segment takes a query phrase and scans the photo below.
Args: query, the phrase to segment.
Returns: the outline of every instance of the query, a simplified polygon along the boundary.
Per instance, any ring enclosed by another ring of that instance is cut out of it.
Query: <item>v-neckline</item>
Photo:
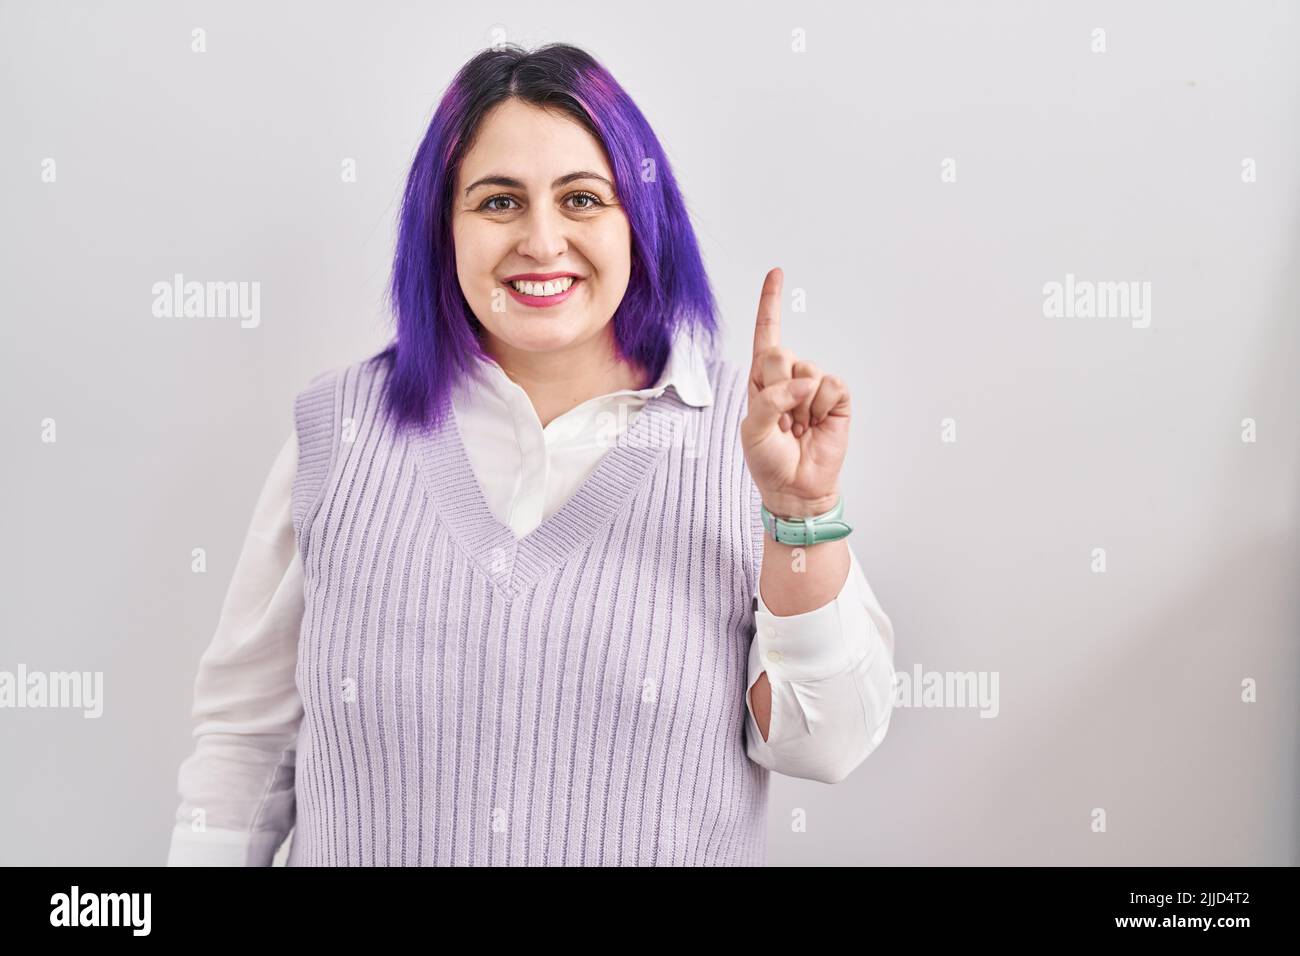
[[[686,405],[671,387],[648,399],[631,425],[615,439],[613,446],[605,451],[588,477],[560,508],[522,538],[493,514],[468,456],[453,405],[448,397],[443,423],[438,429],[424,428],[414,436],[419,468],[440,516],[459,545],[506,598],[516,597],[559,565],[609,523],[650,472],[672,442],[683,440],[679,420]]]

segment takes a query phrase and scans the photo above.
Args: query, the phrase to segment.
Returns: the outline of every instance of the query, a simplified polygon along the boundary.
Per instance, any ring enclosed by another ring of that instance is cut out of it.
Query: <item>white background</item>
[[[690,207],[723,314],[730,358],[746,362],[761,278],[779,264],[808,311],[784,310],[784,343],[850,382],[856,414],[844,485],[855,549],[898,635],[897,670],[998,672],[1000,715],[983,720],[976,709],[900,709],[883,746],[839,786],[772,777],[771,863],[968,864],[1294,864],[1298,862],[1297,349],[1300,20],[1295,3],[500,4],[8,3],[0,5],[0,263],[4,476],[0,669],[104,671],[104,714],[0,709],[0,863],[159,864],[166,858],[179,762],[191,751],[191,690],[263,478],[291,426],[291,398],[316,373],[375,352],[389,337],[384,297],[402,181],[434,106],[456,69],[502,29],[511,41],[571,41],[598,56],[637,101],[664,144]],[[261,322],[153,317],[151,285],[173,277],[261,282]],[[1042,286],[1066,277],[1152,283],[1151,321],[1045,318]],[[57,444],[40,442],[44,418],[57,420]],[[194,547],[207,549],[207,573],[191,573]],[[207,53],[190,52],[193,28],[206,29]],[[341,181],[344,158],[356,159],[358,182]],[[1241,441],[1243,418],[1256,419],[1257,442]],[[943,419],[956,420],[957,442],[940,441]],[[1106,548],[1106,573],[1090,570],[1095,547]],[[1257,681],[1258,702],[1241,702],[1245,678]],[[44,159],[56,160],[57,182],[40,181]],[[1093,808],[1106,810],[1106,833],[1092,832]],[[1256,161],[1257,182],[1242,182],[1244,158]],[[807,52],[791,51],[794,30],[806,30]],[[958,180],[940,181],[949,156]]]

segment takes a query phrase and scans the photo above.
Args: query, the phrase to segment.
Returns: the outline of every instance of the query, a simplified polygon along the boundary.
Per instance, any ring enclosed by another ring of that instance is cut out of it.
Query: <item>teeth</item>
[[[569,289],[575,280],[573,277],[564,277],[546,282],[520,281],[511,281],[511,286],[522,294],[537,296],[547,296],[559,294]]]

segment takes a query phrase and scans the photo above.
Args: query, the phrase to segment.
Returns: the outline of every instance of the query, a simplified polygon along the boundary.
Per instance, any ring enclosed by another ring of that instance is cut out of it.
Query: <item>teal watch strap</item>
[[[763,504],[759,507],[764,528],[777,542],[792,545],[809,545],[837,540],[846,537],[853,529],[843,519],[843,500],[842,495],[833,508],[821,515],[797,518],[783,518],[774,516]]]

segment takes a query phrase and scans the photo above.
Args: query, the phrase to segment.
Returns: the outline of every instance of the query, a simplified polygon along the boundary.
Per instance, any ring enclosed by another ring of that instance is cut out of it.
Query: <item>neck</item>
[[[646,388],[646,373],[640,366],[622,359],[618,354],[611,321],[596,335],[563,348],[544,352],[519,350],[488,334],[484,348],[509,377],[527,393],[543,427],[561,415],[591,398],[622,389]]]

